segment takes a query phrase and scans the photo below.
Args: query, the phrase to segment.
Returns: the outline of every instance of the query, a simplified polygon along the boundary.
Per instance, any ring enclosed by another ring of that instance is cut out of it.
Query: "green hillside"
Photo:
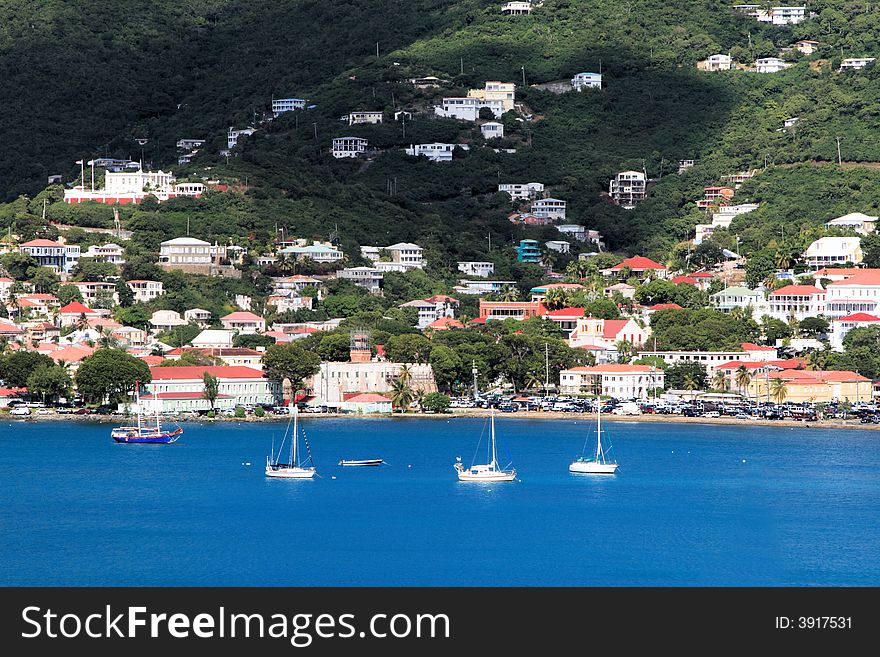
[[[755,167],[768,168],[739,192],[735,201],[761,200],[761,211],[738,220],[718,242],[735,247],[735,230],[746,252],[766,248],[778,224],[794,222],[788,241],[808,235],[836,213],[875,210],[880,204],[877,169],[788,164],[837,161],[838,136],[844,161],[880,162],[880,67],[840,74],[840,57],[880,54],[880,4],[842,0],[809,2],[814,18],[792,27],[765,26],[716,0],[547,0],[529,16],[502,16],[499,1],[320,2],[307,0],[267,3],[215,0],[181,3],[0,2],[0,124],[5,141],[0,157],[0,224],[25,237],[46,232],[42,225],[43,198],[58,201],[60,187],[41,193],[49,174],[79,175],[75,159],[101,155],[129,157],[172,169],[179,178],[210,176],[237,185],[235,192],[122,210],[123,222],[137,233],[131,250],[149,260],[161,240],[189,229],[194,236],[257,246],[271,240],[277,227],[303,237],[326,238],[336,230],[349,255],[360,245],[412,240],[426,247],[434,278],[453,280],[456,259],[494,259],[501,275],[527,276],[528,270],[511,265],[511,246],[523,237],[558,238],[552,227],[522,229],[505,220],[513,206],[496,191],[499,182],[543,181],[552,195],[569,201],[568,221],[601,230],[610,249],[667,259],[705,216],[693,206],[704,185],[718,182],[722,174]],[[505,115],[507,153],[493,153],[470,123],[429,118],[426,110],[442,96],[460,94],[490,79],[513,81],[531,121]],[[822,44],[815,55],[785,54],[796,66],[775,74],[697,72],[694,62],[718,51],[746,64],[806,37]],[[228,126],[242,127],[267,111],[271,97],[307,97],[316,108],[284,115],[242,142],[237,157],[219,158]],[[645,169],[655,181],[650,199],[631,212],[612,205],[602,195],[612,174],[624,168]],[[327,152],[332,136],[361,135],[384,152],[373,163],[334,161]],[[404,156],[401,147],[431,140],[470,143],[471,149],[451,163],[431,163]],[[606,80],[602,91],[557,95],[528,86],[562,79],[601,67]],[[46,216],[70,225],[111,225],[110,210],[49,203]],[[411,122],[349,127],[338,118],[355,109],[414,110]],[[203,154],[186,167],[177,166],[174,142],[183,137],[209,139]],[[433,74],[451,81],[444,89],[418,91],[405,79]],[[696,158],[698,165],[684,175],[676,175],[678,159]],[[797,126],[780,132],[784,119],[798,117]]]

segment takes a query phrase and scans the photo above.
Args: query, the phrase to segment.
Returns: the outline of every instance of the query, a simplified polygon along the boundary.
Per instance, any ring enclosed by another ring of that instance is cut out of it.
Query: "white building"
[[[793,48],[801,53],[807,55],[811,55],[818,50],[820,43],[816,41],[810,40],[800,40],[794,44]]]
[[[39,266],[47,267],[57,272],[68,273],[76,266],[80,257],[80,246],[65,244],[46,239],[35,239],[20,245],[19,251],[32,257]]]
[[[601,89],[602,85],[602,74],[593,72],[582,72],[574,75],[574,76],[571,80],[571,85],[573,89],[580,92],[584,89]]]
[[[94,308],[95,302],[101,299],[110,300],[115,304],[119,304],[119,299],[115,283],[111,282],[96,281],[92,282],[69,282],[64,284],[78,288],[84,304]]]
[[[880,314],[880,270],[874,269],[862,269],[840,280],[834,281],[827,285],[826,307],[825,314],[833,318],[839,318],[858,313]]]
[[[828,228],[837,228],[850,229],[863,235],[875,232],[878,216],[871,216],[858,212],[854,212],[828,221],[825,225]]]
[[[431,161],[440,162],[453,160],[453,152],[457,145],[449,143],[428,143],[426,144],[415,144],[403,150],[407,155],[414,156],[421,156],[425,157]],[[467,145],[461,145],[460,148],[467,149]]]
[[[316,241],[308,245],[306,240],[297,240],[297,244],[281,249],[277,252],[281,255],[298,260],[302,258],[308,258],[316,262],[323,263],[332,263],[341,261],[344,257],[344,253],[331,243]]]
[[[730,70],[733,66],[733,61],[730,55],[726,54],[715,54],[697,63],[697,68],[701,70],[713,72]]]
[[[792,65],[779,58],[773,57],[769,57],[767,58],[760,58],[755,60],[755,69],[757,73],[776,73],[786,69]]]
[[[198,348],[232,348],[237,331],[226,329],[205,329],[194,338],[191,342],[192,346]]]
[[[321,403],[340,404],[352,393],[385,393],[391,390],[394,384],[399,378],[404,364],[385,362],[325,362],[320,365],[320,371],[306,381],[306,387]],[[410,371],[410,387],[416,390],[433,393],[437,390],[432,367],[427,364],[407,364]]]
[[[880,326],[880,320],[877,316],[862,312],[835,319],[831,322],[832,330],[829,339],[832,348],[837,351],[844,351],[843,343],[844,339],[850,330],[857,328],[863,328]]]
[[[501,102],[502,113],[513,109],[515,102],[515,84],[498,81],[486,81],[483,89],[472,89],[468,91],[468,97],[478,99],[485,103]]]
[[[345,157],[359,157],[367,152],[367,140],[361,137],[336,137],[330,147],[330,154],[337,159]]]
[[[190,237],[180,237],[160,243],[160,265],[169,268],[181,268],[181,266],[210,266],[212,262],[212,247],[210,243]]]
[[[349,125],[362,124],[379,124],[383,123],[384,113],[381,111],[357,111],[355,112],[351,112],[347,117]]]
[[[177,327],[188,323],[178,312],[171,310],[161,310],[153,312],[149,322],[155,332],[170,331]]]
[[[158,171],[154,172],[141,171],[105,172],[104,190],[105,194],[121,194],[138,193],[151,190],[162,191],[169,191],[174,181],[174,176],[169,172]]]
[[[186,323],[193,322],[202,325],[207,325],[211,322],[212,316],[210,312],[204,309],[194,308],[185,311],[183,316]]]
[[[231,150],[237,146],[239,138],[243,136],[247,136],[251,135],[255,132],[254,128],[235,129],[234,127],[230,126],[227,133],[227,147]]]
[[[518,1],[514,2],[508,2],[502,6],[501,13],[507,15],[523,15],[530,14],[533,8],[532,3],[527,1]]]
[[[764,5],[754,4],[743,4],[741,5],[733,5],[735,9],[749,16],[755,17],[760,22],[770,23],[774,25],[784,25],[797,24],[803,22],[806,18],[806,6],[780,6],[767,9]]]
[[[485,122],[480,127],[481,133],[484,139],[489,139],[504,138],[504,125],[498,122]]]
[[[264,319],[258,315],[245,311],[239,311],[228,314],[220,319],[221,323],[225,329],[237,332],[241,334],[254,334],[264,332],[266,327]]]
[[[512,200],[529,200],[543,197],[544,193],[544,183],[532,182],[530,183],[516,183],[498,184],[498,191],[509,194]]]
[[[286,98],[284,99],[272,99],[272,108],[273,116],[277,118],[284,113],[291,111],[305,109],[307,101],[305,99],[291,98]]]
[[[441,105],[434,107],[434,112],[436,116],[447,118],[452,118],[469,121],[476,121],[479,117],[479,110],[485,107],[489,109],[495,118],[500,118],[504,111],[504,106],[502,101],[498,100],[482,100],[478,98],[470,97],[450,97],[442,99]]]
[[[767,309],[766,299],[762,290],[754,290],[746,287],[736,286],[730,286],[710,296],[710,303],[718,310],[726,313],[736,308],[751,309],[752,318],[758,320],[766,313]]]
[[[546,248],[549,250],[555,251],[559,253],[566,254],[570,252],[570,243],[566,241],[556,240],[546,241],[545,244]]]
[[[82,257],[86,257],[120,266],[125,264],[125,260],[122,247],[116,244],[110,243],[101,246],[93,245],[89,247]]]
[[[647,399],[653,390],[664,387],[665,374],[662,368],[644,365],[607,364],[590,367],[576,367],[560,371],[560,392],[568,394],[599,394],[617,399]]]
[[[177,149],[184,151],[193,151],[202,147],[207,141],[203,139],[189,139],[185,138],[179,140],[176,144]]]
[[[366,289],[372,294],[381,294],[382,290],[384,277],[382,271],[376,268],[366,267],[354,267],[340,270],[336,273],[337,278],[348,280],[357,285]]]
[[[637,347],[645,343],[651,334],[651,329],[646,326],[642,326],[633,319],[608,320],[591,317],[581,317],[567,339],[570,346],[574,348],[585,347],[615,347],[618,342],[626,341]]]
[[[548,217],[553,220],[565,220],[566,216],[566,208],[567,204],[564,200],[553,198],[543,198],[534,201],[531,206],[531,211],[534,215]]]
[[[768,310],[767,314],[776,319],[787,322],[793,319],[800,321],[808,317],[815,317],[826,314],[826,291],[817,287],[805,285],[789,285],[773,292],[768,295]]]
[[[459,261],[457,265],[458,270],[466,275],[484,278],[488,277],[494,273],[494,263],[481,261]]]
[[[281,383],[266,379],[262,372],[253,368],[238,366],[151,367],[152,381],[145,386],[147,393],[140,396],[146,412],[154,411],[158,399],[161,412],[173,412],[209,410],[211,405],[204,395],[205,388],[204,374],[208,373],[217,378],[219,385],[219,394],[213,405],[219,410],[232,409],[239,405],[281,404]]]
[[[164,294],[164,284],[159,281],[136,279],[127,281],[128,286],[134,294],[134,302],[146,303]]]
[[[704,366],[711,377],[719,366],[734,362],[751,363],[761,363],[778,359],[778,350],[772,347],[766,347],[744,342],[741,349],[724,351],[657,351],[643,350],[638,353],[639,358],[648,357],[656,357],[662,359],[669,366],[687,362],[695,362]]]
[[[854,237],[823,237],[813,242],[804,253],[803,258],[810,267],[820,268],[829,265],[840,265],[846,263],[858,264],[862,262],[863,256],[860,244],[862,238]]]
[[[386,247],[374,246],[361,246],[361,256],[369,260],[377,267],[382,264],[382,252],[386,252],[390,260],[388,262],[401,265],[400,271],[404,271],[410,269],[420,269],[424,267],[423,253],[423,249],[418,245],[410,243],[398,243]]]
[[[426,328],[439,319],[446,317],[454,318],[455,314],[455,310],[459,304],[458,300],[448,296],[442,295],[435,295],[429,298],[411,301],[400,305],[399,308],[415,308],[418,313],[418,321],[417,326],[420,330]]]
[[[467,280],[462,278],[454,289],[457,294],[475,295],[492,294],[502,292],[508,289],[516,286],[516,281]]]
[[[842,60],[840,67],[840,71],[849,70],[859,70],[867,67],[875,62],[876,58],[872,57],[862,57],[860,58],[847,58]]]
[[[646,198],[647,192],[647,178],[644,172],[630,171],[624,171],[619,173],[610,181],[609,192],[611,197],[616,204],[626,209],[632,209],[640,202]]]

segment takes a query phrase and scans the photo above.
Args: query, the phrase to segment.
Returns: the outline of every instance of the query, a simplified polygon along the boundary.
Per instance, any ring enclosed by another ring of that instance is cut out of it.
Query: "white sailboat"
[[[516,477],[516,469],[506,470],[498,466],[497,457],[494,408],[491,415],[491,433],[488,458],[490,463],[484,464],[472,464],[469,469],[464,467],[460,457],[457,457],[454,465],[459,481],[488,483],[513,481]]]
[[[589,435],[585,441],[584,448],[580,457],[570,464],[569,471],[573,473],[586,474],[615,474],[619,466],[615,460],[609,459],[603,446],[602,441],[601,414],[601,400],[597,398],[597,414],[596,447],[595,455],[586,456],[586,451]]]
[[[271,457],[267,457],[265,473],[266,477],[289,479],[312,479],[316,474],[316,469],[312,462],[312,457],[307,441],[305,441],[308,457],[301,462],[298,445],[298,407],[293,403],[291,410],[292,418],[289,423],[277,455],[274,452],[274,444]],[[280,462],[285,440],[290,433],[290,449],[287,463]],[[292,432],[290,432],[292,422],[293,428]]]

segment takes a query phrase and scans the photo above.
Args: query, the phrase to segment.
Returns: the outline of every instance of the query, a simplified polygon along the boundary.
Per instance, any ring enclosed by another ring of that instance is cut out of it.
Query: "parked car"
[[[29,408],[22,406],[16,407],[10,410],[9,414],[15,416],[31,416],[31,411]]]
[[[708,411],[704,413],[703,412],[702,417],[709,418],[720,418],[721,415],[719,411]]]

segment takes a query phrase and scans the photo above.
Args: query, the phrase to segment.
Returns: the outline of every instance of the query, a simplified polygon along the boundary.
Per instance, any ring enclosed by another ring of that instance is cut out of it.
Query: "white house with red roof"
[[[826,308],[825,314],[832,318],[840,318],[857,313],[880,314],[880,269],[853,269],[851,274],[841,279],[833,281],[827,285]]]
[[[12,294],[11,290],[15,282],[14,279],[7,277],[0,277],[0,302],[5,302],[10,299]]]
[[[157,398],[161,412],[173,412],[209,410],[211,405],[204,397],[205,386],[203,377],[206,372],[218,378],[220,395],[214,404],[216,409],[231,409],[238,405],[277,404],[281,402],[281,384],[265,378],[261,371],[249,367],[237,366],[171,366],[171,367],[151,367],[152,381],[145,385],[147,395],[140,395],[147,408],[154,410]]]
[[[64,327],[73,326],[85,319],[86,323],[90,319],[99,318],[101,314],[79,302],[74,301],[58,310],[58,318],[59,326]]]
[[[668,269],[663,265],[643,256],[635,256],[624,260],[619,264],[607,269],[602,270],[602,274],[607,277],[615,277],[620,278],[627,269],[630,273],[630,276],[634,276],[640,279],[644,279],[651,271],[659,278],[667,278],[668,274]]]
[[[78,262],[81,254],[80,246],[66,244],[46,239],[35,239],[20,245],[19,251],[30,255],[40,266],[44,266],[60,273],[69,273]]]
[[[578,320],[582,319],[585,315],[585,308],[563,308],[551,311],[546,311],[542,316],[542,318],[551,320],[557,324],[567,339],[577,326]]]
[[[662,368],[648,365],[606,364],[589,367],[576,367],[560,371],[560,391],[565,394],[599,394],[619,399],[647,399],[652,391],[664,387],[665,375]]]
[[[24,330],[19,326],[13,322],[5,318],[0,318],[0,337],[12,340],[18,339],[24,335]]]
[[[60,307],[60,301],[54,296],[50,294],[38,293],[19,295],[15,298],[15,306],[22,309],[27,309],[30,316],[43,316],[47,317],[51,314],[53,310]]]
[[[252,334],[264,332],[266,327],[265,320],[261,317],[253,313],[245,311],[239,311],[228,314],[220,319],[221,323],[225,329],[239,332],[241,334]]]
[[[862,328],[876,326],[880,326],[880,317],[870,314],[862,312],[858,312],[847,316],[834,319],[831,323],[832,329],[829,339],[832,348],[837,351],[843,351],[843,341],[848,332],[856,328]]]
[[[650,327],[642,326],[633,319],[626,319],[608,320],[591,317],[582,317],[577,320],[574,328],[571,332],[568,339],[569,346],[576,348],[593,346],[607,348],[614,348],[618,342],[626,341],[638,347],[647,341],[651,333]]]
[[[767,301],[767,314],[776,319],[787,322],[793,319],[800,321],[808,317],[815,317],[826,314],[826,291],[820,287],[805,285],[788,285],[769,294]]]
[[[458,300],[452,297],[444,295],[435,295],[426,299],[413,300],[400,305],[399,308],[413,308],[418,312],[417,328],[423,329],[431,325],[438,320],[444,318],[451,318],[455,316],[455,311],[459,304]]]

